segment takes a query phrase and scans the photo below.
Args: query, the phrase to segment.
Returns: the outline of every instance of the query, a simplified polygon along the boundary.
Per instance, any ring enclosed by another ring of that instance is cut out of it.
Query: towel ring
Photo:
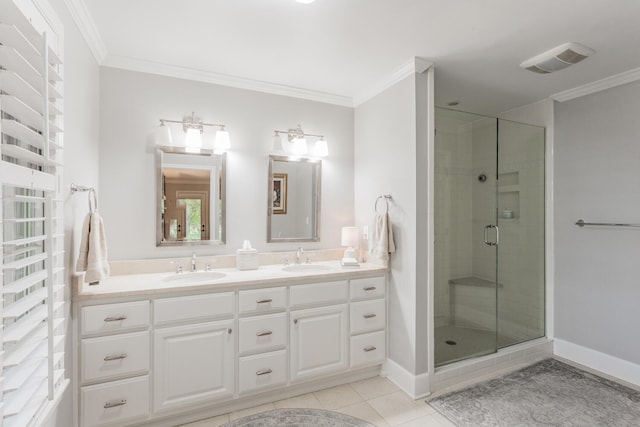
[[[389,209],[389,205],[388,200],[392,199],[391,198],[391,195],[380,195],[382,196],[378,196],[375,202],[374,206],[374,210],[377,214],[378,212],[378,208],[377,210],[378,202],[381,199],[383,199],[385,203],[385,209],[386,209],[384,213],[388,213]]]

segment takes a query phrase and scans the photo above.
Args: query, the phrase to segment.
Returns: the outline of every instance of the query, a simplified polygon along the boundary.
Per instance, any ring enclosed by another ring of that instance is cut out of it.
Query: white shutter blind
[[[2,369],[0,385],[2,391],[1,426],[29,426],[53,398],[64,381],[64,272],[63,207],[59,191],[62,180],[62,123],[61,62],[48,45],[46,36],[36,31],[11,0],[0,0],[0,150],[0,187],[2,222],[0,229],[2,281],[1,334],[2,346],[0,358]]]

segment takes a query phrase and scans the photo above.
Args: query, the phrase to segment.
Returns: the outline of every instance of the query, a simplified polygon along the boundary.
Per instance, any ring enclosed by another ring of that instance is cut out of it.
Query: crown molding
[[[101,65],[107,56],[107,50],[94,21],[89,12],[84,1],[85,0],[63,0],[79,30],[86,42],[89,48],[99,65]]]
[[[206,71],[126,57],[122,56],[108,55],[102,65],[108,67],[172,77],[220,85],[303,99],[342,106],[353,107],[353,100],[349,97],[343,96],[278,84]]]
[[[423,73],[433,65],[433,62],[417,57],[413,57],[413,58],[377,83],[365,89],[353,98],[353,105],[358,106],[389,88],[410,75],[417,73]]]
[[[599,80],[571,89],[553,94],[552,93],[551,98],[559,102],[563,102],[611,88],[635,81],[640,80],[640,68],[636,68],[631,70],[621,73]]]

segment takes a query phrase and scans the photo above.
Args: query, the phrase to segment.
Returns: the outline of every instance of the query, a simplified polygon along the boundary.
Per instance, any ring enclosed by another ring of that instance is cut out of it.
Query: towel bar
[[[624,227],[640,227],[640,224],[618,223],[598,223],[586,222],[582,219],[578,219],[574,224],[580,227],[589,226],[603,226]]]

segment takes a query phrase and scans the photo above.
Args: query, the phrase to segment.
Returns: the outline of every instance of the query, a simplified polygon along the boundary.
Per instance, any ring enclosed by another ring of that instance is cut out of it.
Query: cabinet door
[[[295,311],[291,312],[290,319],[291,361],[291,380],[294,381],[348,368],[348,310],[346,304]]]
[[[154,374],[155,384],[155,411],[164,411],[232,396],[234,388],[233,331],[233,320],[222,321],[156,329],[155,334]]]

